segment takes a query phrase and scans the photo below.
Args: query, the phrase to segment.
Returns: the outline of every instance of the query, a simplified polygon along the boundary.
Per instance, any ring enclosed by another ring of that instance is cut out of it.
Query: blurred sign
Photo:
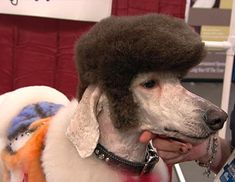
[[[0,13],[6,14],[23,15],[36,16],[53,18],[66,19],[85,21],[90,21],[95,22],[100,20],[111,15],[112,0],[0,0]]]
[[[220,171],[216,176],[214,182],[235,182],[235,150],[233,150],[233,151],[229,158],[223,167]]]
[[[194,79],[217,79],[221,80],[224,78],[225,62],[226,56],[226,52],[217,50],[218,51],[208,51],[208,53],[204,60],[197,66],[191,69],[187,76],[187,78]]]
[[[226,41],[228,37],[229,33],[229,28],[231,13],[232,4],[232,0],[191,0],[190,7],[187,19],[188,21],[187,23],[193,27],[194,27],[195,31],[199,33],[203,41]],[[186,78],[193,79],[223,79],[224,75],[226,55],[226,51],[209,49],[208,54],[201,63],[190,71]]]

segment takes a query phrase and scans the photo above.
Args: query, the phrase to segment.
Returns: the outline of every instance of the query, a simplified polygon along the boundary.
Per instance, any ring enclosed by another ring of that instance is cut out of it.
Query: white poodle
[[[191,93],[181,86],[180,79],[186,74],[189,69],[199,63],[205,54],[204,45],[197,34],[181,20],[164,15],[150,14],[150,15],[130,17],[111,17],[103,20],[97,24],[85,35],[79,41],[77,47],[77,64],[80,81],[78,92],[78,100],[69,101],[63,94],[51,88],[40,86],[23,88],[4,95],[0,97],[1,122],[0,129],[4,182],[20,182],[24,181],[33,182],[95,182],[164,181],[169,181],[166,166],[158,158],[156,151],[150,144],[146,145],[139,142],[140,135],[147,130],[162,136],[193,143],[199,143],[221,128],[227,117],[226,113],[208,101]]]

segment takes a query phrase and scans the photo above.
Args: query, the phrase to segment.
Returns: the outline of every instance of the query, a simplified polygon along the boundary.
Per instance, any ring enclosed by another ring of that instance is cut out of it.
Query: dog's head
[[[136,128],[143,130],[150,130],[155,133],[178,138],[190,140],[202,139],[207,137],[222,127],[227,115],[221,110],[209,102],[185,90],[180,84],[180,80],[188,71],[191,68],[199,63],[205,55],[206,51],[202,42],[198,34],[182,20],[164,15],[154,14],[149,15],[129,17],[111,17],[103,20],[95,25],[86,35],[82,36],[77,45],[77,64],[80,80],[78,92],[80,100],[89,85],[98,85],[106,95],[108,99],[113,123],[115,127],[121,130],[126,130]]]
[[[138,103],[138,116],[142,122],[140,126],[141,130],[147,130],[153,133],[167,137],[178,139],[189,142],[197,143],[215,133],[224,126],[223,125],[227,118],[227,114],[222,110],[210,102],[188,91],[181,85],[180,80],[174,73],[158,72],[148,73],[140,74],[134,81],[131,86],[131,88],[135,102]]]

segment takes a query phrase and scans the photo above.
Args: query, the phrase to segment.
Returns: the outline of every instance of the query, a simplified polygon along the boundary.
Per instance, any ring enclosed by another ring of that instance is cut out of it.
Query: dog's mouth
[[[197,143],[202,141],[203,140],[207,139],[212,133],[196,134],[198,135],[194,134],[196,135],[190,134],[192,135],[188,134],[187,134],[177,130],[173,130],[171,129],[165,128],[166,133],[165,136],[173,140],[184,142]]]
[[[182,137],[178,138],[165,135],[161,135],[155,134],[155,138],[160,138],[168,140],[175,141],[182,143],[186,143],[197,144],[206,139],[208,137],[203,138],[205,137],[187,137],[189,136],[185,137]]]
[[[151,131],[148,131],[152,133],[151,141],[152,140],[154,140],[156,138],[160,138],[170,140],[177,141],[183,143],[190,143],[194,145],[198,144],[207,139],[212,133],[211,134],[207,133],[202,135],[194,135],[186,134],[177,130],[165,129],[166,130],[162,133],[159,133]]]
[[[165,135],[157,135],[156,133],[155,137],[168,140],[172,140],[184,143],[187,143],[187,141],[185,140],[173,137],[169,137]]]

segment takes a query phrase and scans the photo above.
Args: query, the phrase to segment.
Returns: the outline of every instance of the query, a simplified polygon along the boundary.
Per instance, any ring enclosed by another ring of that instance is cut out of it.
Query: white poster
[[[23,15],[36,16],[53,18],[66,19],[84,21],[89,21],[96,22],[102,19],[111,15],[112,0],[0,0],[0,14],[6,14]]]

